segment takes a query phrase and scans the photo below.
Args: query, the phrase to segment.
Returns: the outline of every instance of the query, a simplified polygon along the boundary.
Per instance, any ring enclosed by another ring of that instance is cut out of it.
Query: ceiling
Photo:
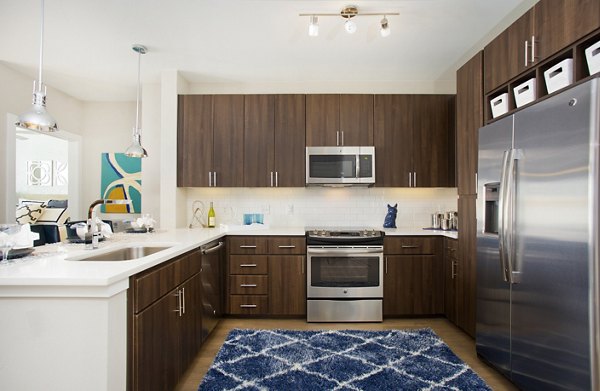
[[[46,83],[82,100],[134,100],[137,77],[137,54],[130,49],[133,42],[148,46],[148,53],[142,57],[142,82],[159,82],[161,70],[176,69],[191,83],[271,83],[294,82],[373,82],[436,81],[498,23],[517,7],[522,0],[390,0],[386,1],[246,0],[46,0],[45,17],[44,79]],[[37,0],[0,0],[0,61],[35,79],[38,65],[41,1]],[[356,4],[361,12],[398,12],[399,16],[387,16],[392,35],[383,39],[378,32],[380,16],[360,16],[355,18],[359,30],[352,36],[344,31],[342,17],[319,17],[319,37],[309,37],[307,33],[308,17],[299,17],[299,13],[337,13],[347,4]]]

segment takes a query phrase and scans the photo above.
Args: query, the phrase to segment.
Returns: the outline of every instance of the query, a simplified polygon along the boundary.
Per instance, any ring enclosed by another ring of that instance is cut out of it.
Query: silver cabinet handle
[[[278,248],[285,249],[292,249],[297,247],[294,245],[279,245]]]
[[[213,186],[216,187],[217,187],[217,172],[215,172],[217,171],[213,172],[213,183],[214,181]]]
[[[255,245],[240,245],[239,247],[243,249],[255,249],[258,247]]]
[[[185,300],[185,288],[182,288],[181,292],[182,300],[182,313],[185,314],[185,307],[186,309]]]
[[[476,171],[475,176],[475,194],[478,194],[478,174]]]
[[[255,304],[242,304],[241,303],[240,308],[255,308],[258,306]]]
[[[278,171],[275,171],[275,187],[278,187]]]
[[[224,242],[220,241],[219,241],[217,245],[207,249],[203,247],[201,249],[201,253],[204,255],[214,252],[220,249],[224,244]]]
[[[336,131],[336,145],[339,146],[340,144],[339,131]]]
[[[344,143],[344,131],[341,131],[341,144],[343,147]]]
[[[243,267],[257,267],[257,265],[255,264],[241,264],[238,266]]]
[[[251,287],[257,287],[257,284],[240,284],[240,287],[246,288]]]
[[[182,290],[178,289],[174,296],[177,296],[177,309],[173,310],[173,312],[177,312],[180,317],[183,315],[182,310],[182,300],[181,291]]]
[[[417,187],[417,181],[416,177],[417,178],[416,172],[417,171],[413,172],[413,184],[414,186],[412,187]]]
[[[524,43],[524,66],[527,67],[528,65],[528,43],[527,39]]]
[[[418,248],[421,246],[415,245],[402,245],[401,248],[405,249],[409,249]]]
[[[209,171],[209,187],[212,187],[212,173],[213,172]]]
[[[413,173],[409,172],[409,187],[412,187],[412,174]]]
[[[531,40],[531,63],[534,63],[536,58],[535,51],[535,37],[536,36],[532,35]]]
[[[451,277],[453,280],[457,276],[456,271],[456,265],[457,267],[456,261],[452,261],[451,266]]]
[[[270,186],[273,187],[273,171],[271,171],[270,174]]]

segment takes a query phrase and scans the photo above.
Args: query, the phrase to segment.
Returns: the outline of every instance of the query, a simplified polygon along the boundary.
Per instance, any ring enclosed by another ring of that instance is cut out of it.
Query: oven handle
[[[311,254],[352,254],[375,253],[383,253],[383,248],[331,248],[323,249],[319,248],[317,249],[308,247],[306,252],[310,255]]]

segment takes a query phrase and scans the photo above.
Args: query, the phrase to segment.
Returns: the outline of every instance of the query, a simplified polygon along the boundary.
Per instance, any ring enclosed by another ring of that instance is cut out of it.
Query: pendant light
[[[58,130],[57,124],[53,117],[46,111],[46,88],[43,82],[42,76],[43,56],[44,19],[44,0],[41,0],[41,25],[39,63],[39,71],[37,83],[34,80],[33,87],[33,97],[32,108],[19,116],[15,125],[35,131],[42,132],[53,132]]]
[[[148,156],[146,150],[142,147],[141,142],[140,114],[140,92],[141,88],[140,75],[141,55],[147,53],[147,49],[145,46],[138,44],[134,44],[132,47],[133,50],[138,53],[138,75],[137,90],[136,113],[136,118],[135,127],[133,128],[132,143],[125,152],[125,156],[143,158]]]

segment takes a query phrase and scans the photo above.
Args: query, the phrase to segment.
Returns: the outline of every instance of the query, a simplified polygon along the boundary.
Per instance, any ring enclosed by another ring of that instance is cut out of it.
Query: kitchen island
[[[9,264],[0,264],[0,311],[2,318],[0,325],[0,389],[31,390],[37,389],[56,390],[76,389],[95,390],[125,390],[127,383],[127,293],[130,277],[217,239],[230,235],[246,235],[293,236],[304,235],[304,227],[291,228],[249,229],[181,229],[143,234],[117,234],[100,244],[99,249],[85,250],[83,244],[53,244],[36,249],[33,255]],[[169,248],[136,260],[124,261],[80,261],[81,256],[101,254],[130,245],[160,246]],[[455,234],[441,231],[395,229],[386,231],[386,235],[426,236],[439,235],[455,237]]]

